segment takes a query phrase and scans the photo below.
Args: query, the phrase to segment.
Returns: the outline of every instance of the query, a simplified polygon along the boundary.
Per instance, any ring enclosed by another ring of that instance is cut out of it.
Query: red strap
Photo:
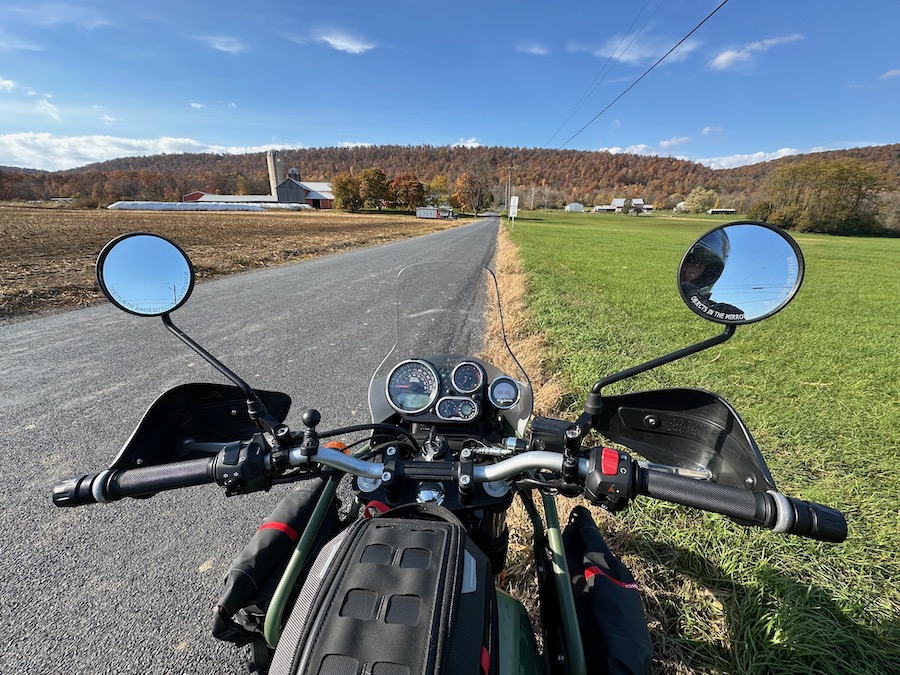
[[[366,504],[362,514],[365,519],[369,519],[381,514],[385,513],[391,509],[385,504],[377,500],[372,500]]]
[[[290,538],[292,543],[296,542],[299,537],[298,533],[289,525],[285,523],[274,521],[264,522],[260,527],[259,530],[270,529],[274,529],[284,533]]]
[[[491,659],[490,654],[486,648],[487,647],[482,646],[481,657],[481,663],[480,663],[482,671],[485,675],[489,675],[490,671],[490,667]]]
[[[596,575],[600,575],[608,579],[620,587],[632,590],[639,590],[637,583],[626,583],[614,578],[608,574],[598,566],[593,565],[586,568],[584,573],[585,581],[586,581]]]

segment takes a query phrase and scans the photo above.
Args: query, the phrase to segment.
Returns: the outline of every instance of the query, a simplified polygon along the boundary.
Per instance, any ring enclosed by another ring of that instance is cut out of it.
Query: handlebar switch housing
[[[231,496],[264,490],[267,491],[272,485],[266,473],[264,460],[266,444],[261,434],[256,434],[250,441],[230,444],[224,449],[222,461],[215,463],[215,481],[226,488],[226,496]]]
[[[634,492],[634,462],[629,454],[606,447],[593,447],[590,452],[584,495],[591,503],[609,511],[618,511],[625,508]]]

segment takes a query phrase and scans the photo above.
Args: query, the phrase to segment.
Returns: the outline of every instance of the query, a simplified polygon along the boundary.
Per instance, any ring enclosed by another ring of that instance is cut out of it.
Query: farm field
[[[45,207],[0,203],[0,321],[35,313],[85,305],[101,298],[94,276],[95,261],[103,245],[116,236],[133,231],[149,231],[171,238],[184,248],[192,258],[200,279],[283,263],[389,241],[452,227],[456,221],[432,221],[399,214],[351,214],[334,211],[298,212],[147,212]]]
[[[656,648],[656,668],[661,672],[900,673],[900,466],[900,360],[896,354],[900,327],[899,240],[797,234],[806,259],[806,277],[797,299],[779,315],[758,324],[738,327],[735,337],[725,344],[608,388],[608,393],[676,386],[699,387],[718,392],[738,410],[758,442],[782,493],[838,507],[847,515],[850,534],[845,544],[833,545],[739,527],[724,518],[642,498],[623,514],[601,516],[601,527],[640,583]],[[576,416],[592,383],[600,377],[716,334],[720,327],[705,322],[684,307],[675,285],[677,267],[685,250],[703,231],[734,218],[525,213],[509,231],[524,264],[531,329],[546,341],[544,369],[563,383],[559,414]]]

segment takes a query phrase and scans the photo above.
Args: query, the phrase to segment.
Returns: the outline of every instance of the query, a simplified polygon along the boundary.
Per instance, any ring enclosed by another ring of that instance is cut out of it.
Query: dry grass
[[[115,236],[132,231],[148,231],[171,238],[184,248],[193,259],[199,279],[210,278],[244,270],[275,265],[354,248],[386,242],[452,227],[454,222],[417,219],[413,216],[393,214],[351,214],[334,211],[298,212],[146,212],[44,207],[21,204],[0,204],[0,320],[86,305],[101,298],[94,278],[95,260],[102,246]]]

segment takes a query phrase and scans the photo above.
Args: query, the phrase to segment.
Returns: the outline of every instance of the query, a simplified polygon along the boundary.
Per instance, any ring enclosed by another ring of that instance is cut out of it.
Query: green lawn
[[[741,414],[760,445],[782,493],[839,507],[847,516],[851,535],[845,544],[834,545],[742,528],[721,517],[642,499],[611,524],[627,563],[639,567],[661,670],[703,672],[900,673],[900,240],[800,234],[796,237],[807,259],[806,277],[797,299],[779,315],[758,324],[740,327],[730,342],[609,388],[609,393],[669,386],[701,387],[721,393]],[[525,264],[532,321],[548,341],[551,369],[562,374],[569,393],[560,404],[564,411],[576,415],[591,384],[602,376],[717,333],[720,327],[703,321],[684,306],[675,287],[676,269],[685,250],[702,232],[734,217],[539,213],[522,212],[511,233]]]

